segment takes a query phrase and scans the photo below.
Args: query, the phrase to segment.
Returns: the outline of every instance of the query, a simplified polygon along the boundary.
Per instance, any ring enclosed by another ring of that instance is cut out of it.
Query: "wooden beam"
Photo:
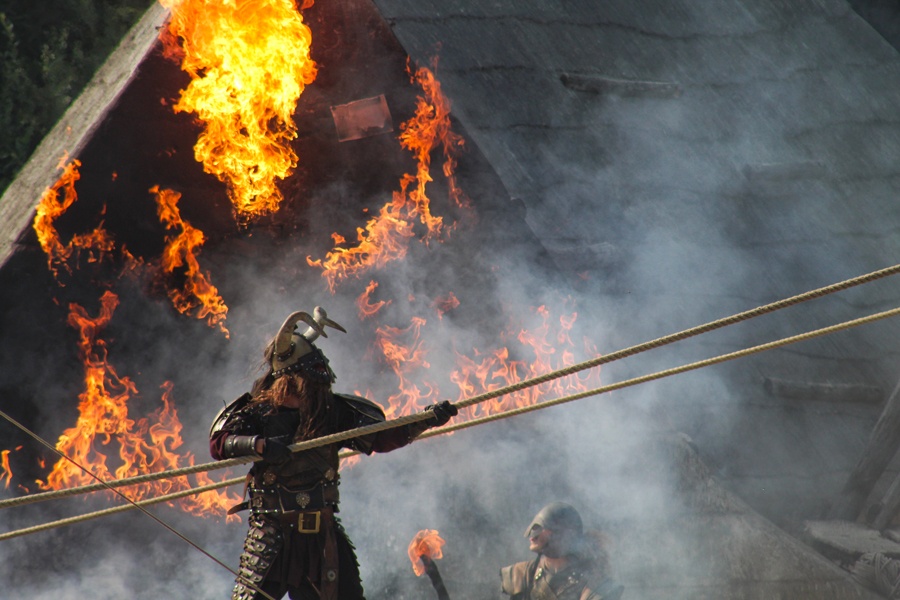
[[[107,60],[98,70],[82,92],[44,139],[0,198],[0,268],[4,265],[13,253],[16,245],[28,230],[36,207],[44,191],[55,183],[60,174],[58,166],[63,155],[76,158],[82,149],[133,77],[139,65],[158,40],[158,29],[163,26],[169,12],[158,3],[154,3],[123,39]]]
[[[897,433],[900,429],[900,383],[893,391],[875,425],[868,442],[859,460],[829,512],[828,518],[855,521],[859,517],[867,498],[900,446],[900,437]]]

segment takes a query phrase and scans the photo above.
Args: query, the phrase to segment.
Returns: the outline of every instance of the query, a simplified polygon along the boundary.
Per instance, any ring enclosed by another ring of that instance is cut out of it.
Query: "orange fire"
[[[292,0],[159,0],[171,13],[169,25],[161,37],[168,57],[180,57],[182,69],[193,79],[183,92],[173,110],[194,113],[205,126],[195,145],[195,158],[204,165],[204,170],[225,183],[237,216],[244,220],[276,211],[283,198],[275,182],[288,176],[297,165],[298,157],[290,144],[297,134],[293,114],[299,97],[316,76],[316,65],[310,57],[311,33]]]
[[[451,373],[451,379],[459,389],[459,399],[470,397],[547,373],[576,363],[576,350],[569,334],[577,317],[576,313],[559,317],[554,324],[549,311],[544,305],[534,310],[542,320],[542,325],[532,330],[511,330],[501,335],[502,339],[513,338],[520,344],[519,355],[524,348],[535,356],[532,361],[512,359],[509,348],[503,346],[485,355],[475,349],[475,359],[457,353],[457,369]],[[596,387],[600,384],[599,371],[595,369],[582,376],[573,375],[533,387],[466,408],[464,418],[474,418],[519,407],[532,405],[542,400]],[[588,354],[590,358],[597,355],[596,348],[586,341],[582,352]]]
[[[158,216],[168,229],[178,231],[177,235],[167,236],[166,245],[161,258],[161,267],[167,276],[183,270],[184,282],[181,288],[170,288],[168,295],[176,309],[185,314],[196,314],[197,318],[206,320],[210,326],[216,326],[229,338],[229,332],[224,323],[228,310],[216,287],[209,282],[208,275],[202,272],[194,252],[206,241],[203,232],[182,220],[177,204],[182,194],[155,186],[149,191],[157,195]]]
[[[388,398],[385,413],[388,418],[394,418],[414,412],[431,403],[437,402],[440,398],[440,393],[436,386],[425,380],[420,381],[424,391],[412,378],[413,374],[420,369],[427,369],[430,365],[425,359],[427,351],[421,339],[422,329],[426,323],[425,319],[414,317],[409,327],[404,329],[382,326],[376,330],[376,347],[380,350],[390,369],[394,372],[398,379],[399,392]]]
[[[498,336],[500,345],[486,353],[474,348],[470,355],[456,352],[456,368],[451,371],[448,380],[458,388],[458,401],[545,374],[597,356],[597,349],[587,341],[578,349],[569,336],[578,315],[573,312],[554,319],[546,306],[533,309],[542,322],[537,327],[526,329],[512,325]],[[408,328],[377,327],[374,348],[397,377],[399,392],[388,397],[385,413],[388,418],[396,418],[418,412],[426,406],[447,397],[438,386],[422,376],[430,367],[428,359],[426,320],[415,316]],[[583,375],[572,375],[468,407],[459,414],[458,421],[473,419],[600,386],[599,370],[594,369]],[[357,394],[371,396],[356,389]]]
[[[38,240],[48,259],[48,267],[56,277],[61,267],[68,272],[72,270],[68,263],[75,249],[89,251],[88,262],[94,262],[102,258],[103,254],[113,250],[114,244],[110,236],[101,226],[91,233],[76,235],[66,245],[60,241],[59,234],[54,225],[55,221],[67,211],[78,198],[74,183],[80,179],[79,169],[81,162],[75,159],[65,164],[68,157],[64,156],[59,166],[63,171],[56,183],[45,191],[37,208],[33,224]]]
[[[371,302],[371,296],[378,287],[378,283],[373,280],[368,284],[364,293],[357,298],[356,303],[360,320],[371,318],[383,308],[391,303],[391,300],[380,300],[376,302]]]
[[[101,298],[100,314],[95,318],[89,317],[86,310],[74,303],[70,305],[69,324],[79,330],[79,355],[85,367],[85,391],[79,395],[79,415],[74,427],[65,430],[56,444],[56,449],[72,460],[60,459],[54,465],[45,482],[37,482],[42,489],[49,490],[89,484],[95,479],[83,471],[82,466],[101,479],[121,478],[183,467],[194,463],[191,455],[181,456],[174,451],[182,444],[180,433],[182,428],[170,396],[172,383],[164,383],[163,406],[149,418],[131,419],[128,412],[128,401],[139,393],[134,382],[127,377],[120,377],[107,359],[107,344],[98,335],[109,323],[118,304],[118,297],[108,290]],[[187,489],[190,485],[186,477],[140,484],[125,489],[123,493],[134,501],[149,496]],[[226,506],[240,500],[213,492],[183,503],[185,509],[197,514],[224,514]],[[109,456],[97,446],[107,446],[117,451],[118,466],[108,465]]]
[[[13,474],[9,462],[9,458],[10,450],[2,450],[0,453],[0,481],[4,481],[4,488],[8,490]]]
[[[436,309],[439,319],[442,319],[443,315],[459,306],[461,302],[451,290],[446,297],[438,298],[432,302],[431,307]]]
[[[467,198],[456,182],[455,171],[458,155],[464,146],[464,139],[451,130],[450,110],[451,106],[448,98],[444,95],[432,69],[418,67],[412,77],[423,90],[424,95],[417,97],[417,108],[413,118],[401,125],[400,141],[402,146],[412,152],[417,160],[418,166],[416,178],[418,183],[416,190],[410,193],[410,198],[415,204],[421,216],[422,222],[428,225],[429,233],[437,233],[441,225],[441,220],[430,218],[429,201],[425,193],[425,185],[432,180],[430,173],[431,153],[439,142],[445,159],[442,170],[449,184],[450,196],[458,206],[467,205]],[[437,61],[436,57],[431,67],[436,71]]]
[[[445,540],[441,538],[436,530],[429,530],[420,530],[414,537],[408,547],[408,554],[411,561],[413,570],[418,577],[425,573],[425,568],[421,559],[423,556],[432,559],[440,559],[443,557],[442,550]]]
[[[331,291],[334,292],[339,282],[405,257],[410,239],[416,235],[414,231],[416,220],[425,225],[424,242],[440,237],[444,229],[443,218],[431,213],[430,200],[426,194],[426,185],[433,180],[430,173],[431,152],[441,144],[446,158],[443,169],[454,200],[461,206],[463,196],[455,182],[455,156],[463,144],[462,138],[451,130],[449,114],[450,104],[430,69],[420,66],[413,77],[423,89],[423,94],[418,97],[415,115],[401,125],[400,142],[402,147],[412,152],[417,162],[416,175],[404,174],[399,181],[399,191],[393,192],[391,201],[383,206],[377,215],[369,220],[364,228],[357,228],[357,245],[349,248],[336,247],[319,260],[307,259],[309,264],[322,269]]]

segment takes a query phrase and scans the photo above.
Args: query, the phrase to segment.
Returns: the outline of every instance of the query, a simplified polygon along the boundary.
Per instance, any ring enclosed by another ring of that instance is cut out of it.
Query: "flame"
[[[445,540],[440,537],[438,531],[425,529],[427,530],[420,530],[414,537],[408,547],[408,554],[411,561],[413,570],[418,577],[425,573],[425,567],[421,560],[423,556],[429,559],[440,559],[443,557],[442,550]]]
[[[209,282],[208,275],[203,273],[196,258],[195,252],[205,241],[204,234],[181,218],[177,203],[181,196],[178,192],[153,186],[149,192],[156,194],[159,219],[171,230],[181,230],[177,235],[167,236],[166,245],[161,258],[161,264],[164,274],[171,275],[183,267],[185,280],[182,289],[170,289],[168,295],[176,309],[185,314],[196,312],[197,319],[205,319],[210,326],[216,326],[229,338],[229,332],[224,323],[228,310],[216,287]]]
[[[191,76],[191,83],[183,91],[173,110],[194,113],[205,127],[194,147],[196,160],[204,165],[204,170],[225,183],[237,216],[244,220],[276,211],[283,198],[275,181],[286,178],[297,165],[298,157],[289,144],[298,135],[293,115],[299,97],[316,76],[316,65],[310,57],[311,32],[291,0],[159,0],[171,13],[169,25],[161,37],[167,56],[181,58],[181,68]]]
[[[2,450],[0,453],[0,481],[4,481],[4,488],[8,490],[13,474],[9,462],[9,458],[10,450]]]
[[[33,224],[40,245],[46,254],[50,270],[56,278],[61,267],[69,273],[73,271],[68,263],[76,249],[90,251],[88,262],[96,262],[105,254],[113,250],[114,244],[110,236],[101,226],[91,233],[76,235],[66,245],[60,241],[59,234],[54,225],[55,221],[67,211],[78,198],[74,183],[80,179],[79,168],[81,164],[80,160],[74,159],[66,164],[67,156],[62,156],[59,167],[62,172],[56,183],[44,192],[37,208]]]
[[[451,374],[450,378],[458,387],[460,400],[548,373],[575,364],[575,347],[569,335],[577,317],[577,312],[560,316],[554,324],[547,306],[540,306],[534,310],[543,323],[532,330],[506,331],[501,338],[513,337],[525,349],[533,353],[534,359],[530,361],[512,359],[509,348],[504,346],[487,353],[473,351],[475,358],[457,354],[457,368]],[[469,407],[464,411],[466,420],[536,403],[548,396],[556,397],[600,386],[599,371],[594,369],[583,375],[571,375]],[[595,347],[586,340],[582,351],[592,357],[598,355]]]
[[[459,306],[461,302],[451,290],[446,297],[438,298],[433,301],[431,305],[432,308],[436,309],[439,319],[442,319],[443,315]]]
[[[467,204],[467,198],[456,182],[455,173],[457,156],[464,146],[464,138],[452,131],[450,113],[451,105],[434,75],[437,65],[437,57],[432,61],[432,69],[423,66],[418,67],[412,77],[422,89],[425,94],[418,97],[415,115],[401,126],[400,142],[403,147],[411,151],[416,158],[418,163],[416,179],[418,183],[416,190],[409,194],[428,229],[430,234],[438,233],[442,225],[441,219],[430,217],[429,201],[425,192],[425,185],[432,180],[430,173],[431,154],[437,143],[441,145],[445,160],[442,169],[450,188],[450,197],[460,206]]]
[[[118,297],[108,290],[101,298],[100,314],[92,320],[81,306],[71,303],[68,324],[79,330],[79,355],[85,367],[85,391],[79,395],[79,415],[75,425],[61,433],[55,448],[71,460],[60,458],[54,465],[45,482],[37,481],[40,488],[48,490],[91,484],[95,480],[82,467],[103,480],[120,478],[178,468],[193,464],[193,455],[178,455],[175,451],[182,443],[180,432],[182,427],[171,399],[172,383],[163,384],[162,406],[151,417],[135,420],[129,417],[128,401],[139,392],[129,377],[120,377],[107,359],[107,345],[98,335],[109,323],[118,304]],[[191,486],[185,476],[163,481],[149,482],[125,488],[123,493],[132,500],[186,489]],[[197,498],[181,501],[186,510],[198,514],[224,514],[226,505],[240,500],[212,492]],[[113,469],[108,463],[108,458],[97,445],[118,448],[118,466]]]
[[[425,359],[427,351],[421,340],[422,327],[426,324],[425,318],[413,317],[410,327],[403,329],[386,326],[377,327],[375,345],[381,352],[388,365],[398,378],[399,392],[388,398],[385,413],[388,419],[409,414],[439,400],[441,394],[435,385],[423,380],[424,392],[410,377],[419,369],[426,369],[431,366]],[[404,344],[406,337],[411,339]]]
[[[357,245],[349,248],[337,247],[344,239],[335,233],[336,248],[326,253],[325,259],[312,260],[309,256],[306,260],[310,266],[321,268],[333,294],[339,282],[406,257],[410,239],[414,237],[416,220],[425,225],[424,242],[439,238],[444,230],[443,218],[432,214],[425,186],[433,180],[430,173],[431,155],[436,146],[441,145],[445,156],[443,171],[449,183],[451,195],[458,205],[464,205],[464,196],[455,181],[455,155],[463,147],[463,138],[451,131],[450,104],[430,69],[420,66],[412,77],[423,88],[423,94],[418,95],[415,115],[401,125],[399,139],[403,149],[411,151],[417,162],[416,174],[404,174],[399,181],[399,190],[393,192],[391,201],[383,206],[375,217],[371,218],[364,228],[357,228]]]
[[[378,287],[378,283],[373,280],[367,286],[365,291],[357,298],[356,303],[360,320],[371,318],[383,308],[391,303],[391,300],[381,300],[374,303],[370,302],[371,296]]]

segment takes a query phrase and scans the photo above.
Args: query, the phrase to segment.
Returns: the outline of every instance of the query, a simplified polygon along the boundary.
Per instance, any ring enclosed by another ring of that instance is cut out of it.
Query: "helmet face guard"
[[[316,307],[312,316],[305,312],[296,312],[291,314],[281,327],[272,344],[269,358],[272,369],[272,376],[277,378],[288,373],[295,373],[306,379],[321,383],[333,383],[336,378],[325,355],[312,342],[320,336],[327,337],[323,327],[328,326],[346,333],[344,328],[329,318],[322,307]],[[302,321],[309,326],[302,334],[296,331],[297,324]]]

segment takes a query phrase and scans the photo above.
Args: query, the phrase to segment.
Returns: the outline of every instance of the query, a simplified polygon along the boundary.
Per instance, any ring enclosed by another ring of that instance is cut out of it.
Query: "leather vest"
[[[532,561],[516,563],[501,569],[501,587],[503,592],[511,596],[512,600],[619,600],[625,588],[607,577],[572,567],[568,567],[551,575],[540,566],[540,556]]]

